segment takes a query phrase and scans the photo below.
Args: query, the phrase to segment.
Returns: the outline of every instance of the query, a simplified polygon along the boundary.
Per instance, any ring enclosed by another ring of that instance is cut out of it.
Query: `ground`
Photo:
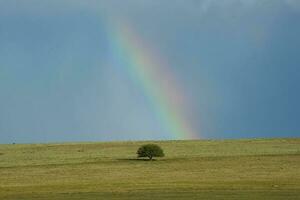
[[[132,199],[216,199],[257,200],[276,199],[293,200],[300,199],[300,139],[250,139],[248,140],[228,140],[220,141],[206,140],[184,141],[149,141],[161,146],[165,150],[166,157],[150,161],[138,160],[135,153],[139,146],[150,142],[111,142],[89,143],[39,144],[18,144],[0,145],[0,200],[23,200],[54,199],[59,200]]]

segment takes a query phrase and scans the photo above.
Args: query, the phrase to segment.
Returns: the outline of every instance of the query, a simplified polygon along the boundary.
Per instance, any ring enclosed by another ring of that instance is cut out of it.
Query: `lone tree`
[[[138,149],[137,153],[138,157],[148,157],[150,161],[151,159],[152,161],[153,157],[164,157],[164,153],[161,147],[157,145],[153,144],[147,144],[142,146]]]

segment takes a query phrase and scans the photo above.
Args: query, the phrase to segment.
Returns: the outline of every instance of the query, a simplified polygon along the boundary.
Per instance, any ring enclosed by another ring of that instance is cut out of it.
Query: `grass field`
[[[257,139],[253,140],[236,140],[214,141],[210,140],[184,141],[173,141],[149,142],[159,144],[164,150],[167,157],[153,161],[136,160],[136,151],[139,146],[148,142],[123,142],[89,143],[41,144],[20,144],[0,145],[0,200],[19,200],[50,199],[65,200],[126,199],[230,199],[242,200],[246,199],[265,200],[275,200],[279,199],[290,200],[300,199],[300,139]]]

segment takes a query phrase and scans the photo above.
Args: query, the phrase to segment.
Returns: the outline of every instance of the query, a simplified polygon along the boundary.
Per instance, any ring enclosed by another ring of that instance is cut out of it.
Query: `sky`
[[[300,137],[300,55],[300,1],[295,0],[97,0],[82,1],[78,0],[29,0],[25,1],[11,0],[0,0],[0,143],[23,143],[83,141],[139,140],[196,139],[213,139],[271,137]]]

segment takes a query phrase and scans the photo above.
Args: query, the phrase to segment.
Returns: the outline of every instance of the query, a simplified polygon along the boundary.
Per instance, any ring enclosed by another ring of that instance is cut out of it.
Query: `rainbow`
[[[122,60],[118,63],[123,66],[133,81],[137,83],[141,87],[145,95],[152,104],[161,124],[166,128],[173,139],[194,139],[198,138],[196,131],[194,131],[188,120],[184,116],[184,107],[188,104],[185,99],[185,96],[179,86],[168,66],[159,56],[154,56],[150,50],[151,48],[137,35],[132,27],[127,23],[121,22],[123,23],[118,23],[110,30],[109,35],[112,47],[112,51],[116,60]]]

